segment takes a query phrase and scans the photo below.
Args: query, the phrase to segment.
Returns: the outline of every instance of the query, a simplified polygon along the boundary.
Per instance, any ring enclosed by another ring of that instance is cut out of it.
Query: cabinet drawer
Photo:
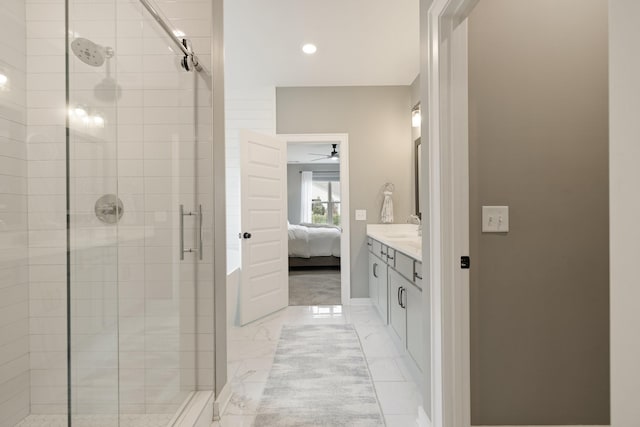
[[[414,281],[414,259],[409,257],[401,252],[396,252],[395,263],[395,269],[403,276],[410,281]]]
[[[369,238],[367,238],[367,243],[368,249],[370,253],[374,253],[373,250],[373,239]]]
[[[375,240],[372,240],[372,253],[385,261],[386,261],[386,247],[379,242]]]

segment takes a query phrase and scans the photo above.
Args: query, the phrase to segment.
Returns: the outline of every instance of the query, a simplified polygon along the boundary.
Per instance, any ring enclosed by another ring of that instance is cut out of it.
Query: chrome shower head
[[[83,62],[91,66],[98,67],[103,65],[106,58],[111,58],[113,55],[113,49],[109,47],[103,47],[85,38],[75,38],[71,44],[71,48],[74,54]]]

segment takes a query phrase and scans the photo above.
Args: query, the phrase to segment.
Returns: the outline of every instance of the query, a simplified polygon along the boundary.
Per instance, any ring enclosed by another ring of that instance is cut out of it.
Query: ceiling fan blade
[[[314,162],[327,159],[329,157],[325,156],[323,157],[322,157],[315,159],[311,160],[311,162]]]
[[[313,155],[317,156],[328,157],[326,154],[314,153],[308,153],[308,155]]]

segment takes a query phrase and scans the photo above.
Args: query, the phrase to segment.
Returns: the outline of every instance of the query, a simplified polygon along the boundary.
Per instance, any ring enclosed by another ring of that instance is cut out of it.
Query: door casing
[[[340,178],[341,206],[342,218],[345,219],[342,224],[342,232],[340,245],[341,265],[341,301],[344,306],[350,304],[350,227],[349,182],[349,155],[348,134],[279,134],[278,137],[282,139],[286,144],[291,143],[338,143],[340,156]]]

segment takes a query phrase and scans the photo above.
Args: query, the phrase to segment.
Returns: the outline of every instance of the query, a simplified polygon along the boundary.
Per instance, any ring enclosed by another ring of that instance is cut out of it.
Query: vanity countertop
[[[413,224],[367,224],[367,236],[368,236],[405,254],[410,257],[420,261],[422,260],[422,237],[418,235],[418,226]]]

